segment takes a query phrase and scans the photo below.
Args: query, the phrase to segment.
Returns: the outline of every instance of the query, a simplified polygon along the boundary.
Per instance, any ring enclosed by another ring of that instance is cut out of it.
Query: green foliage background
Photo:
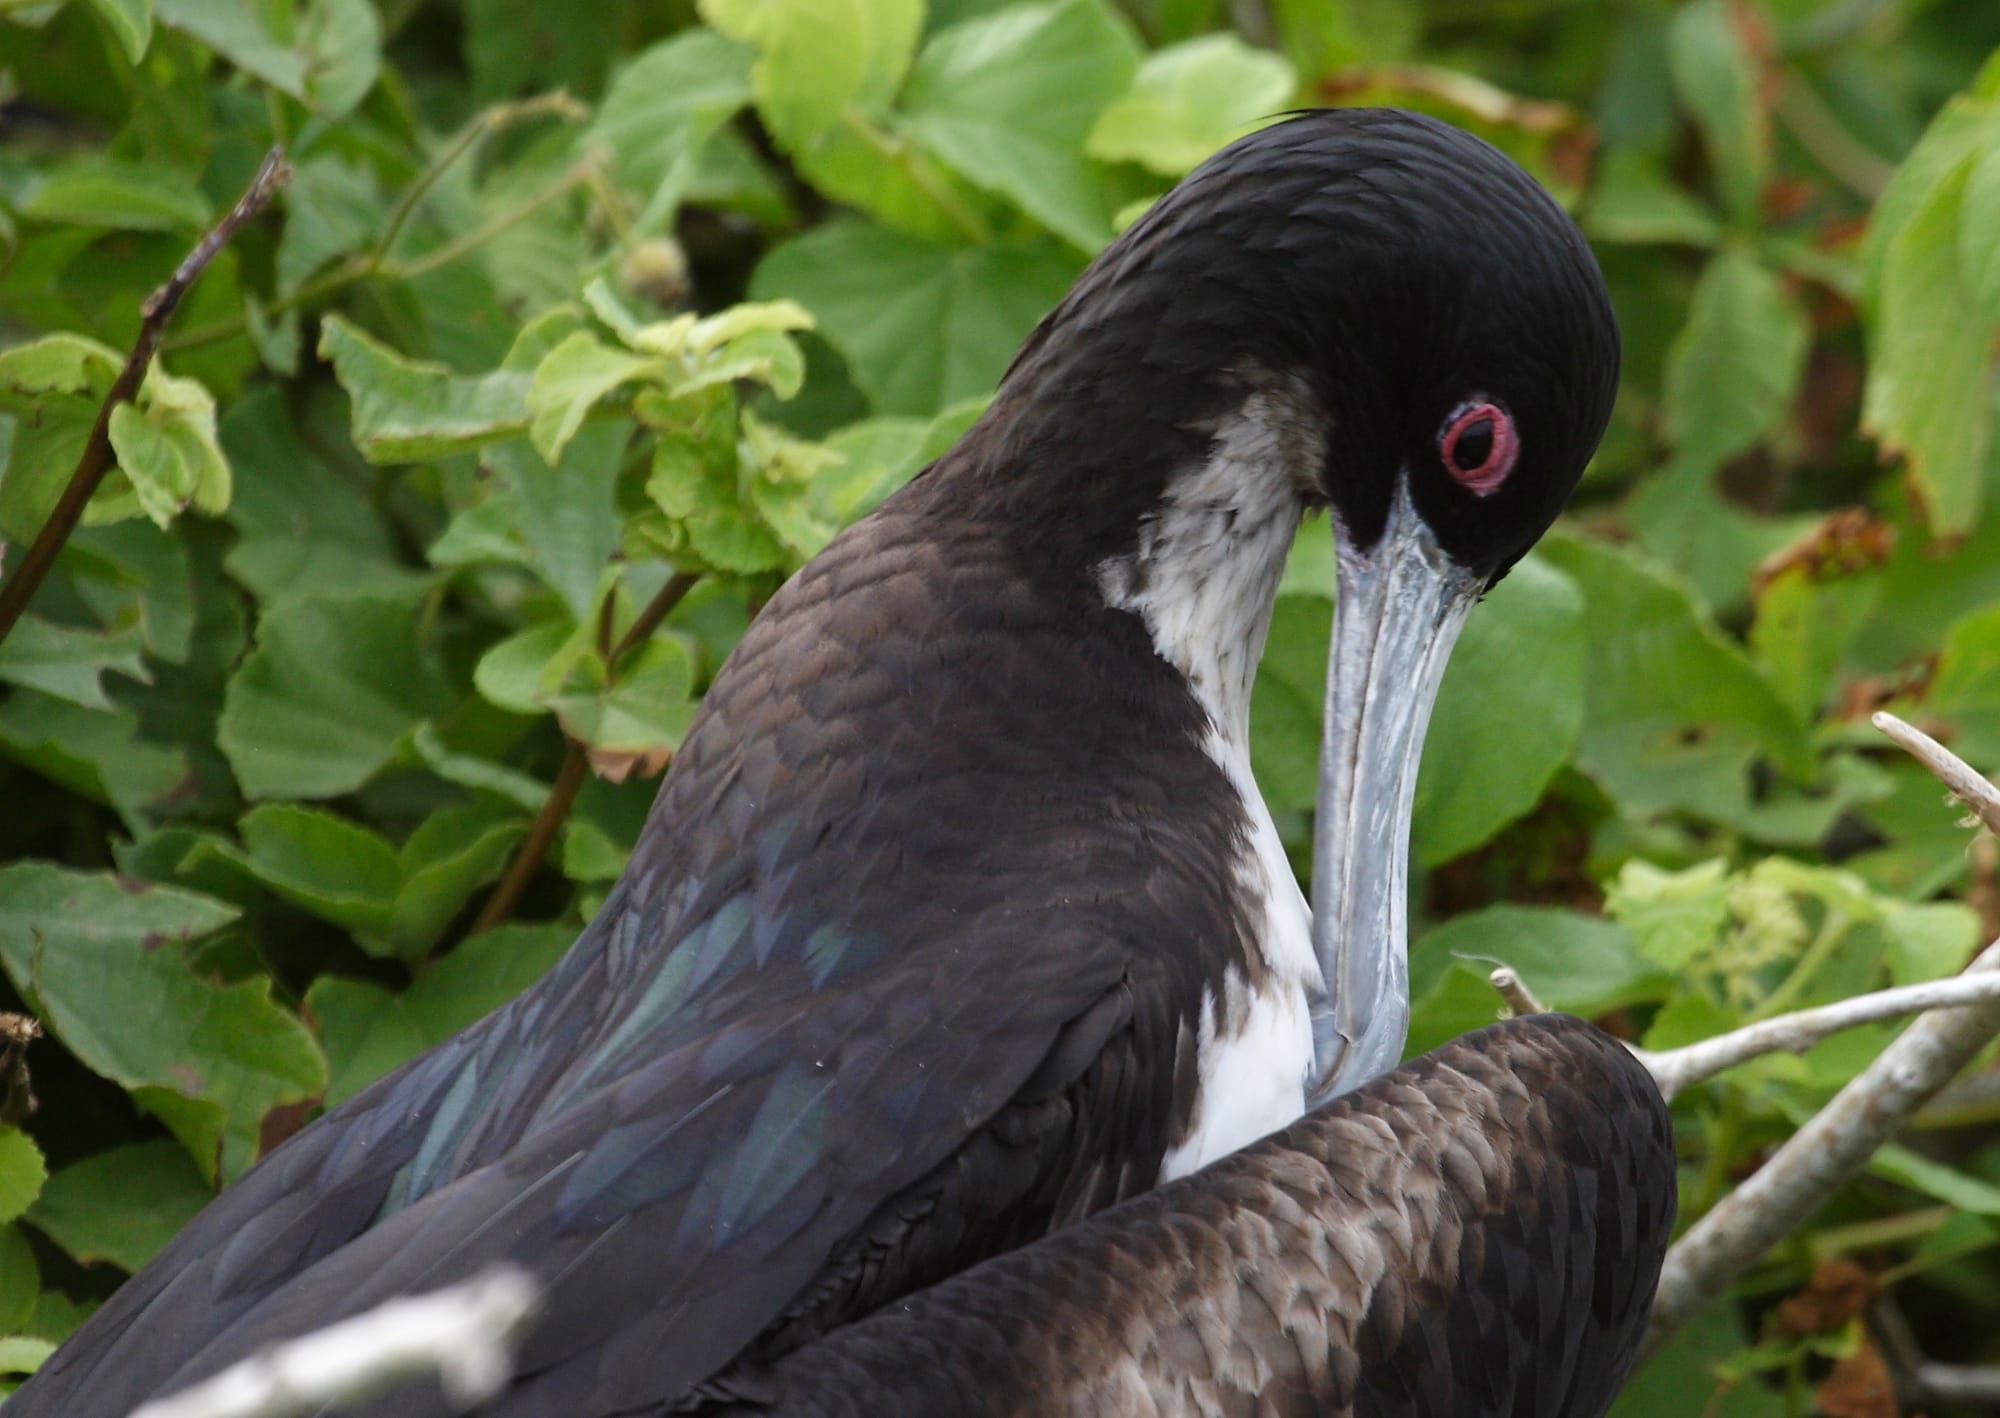
[[[1569,203],[1598,247],[1627,337],[1618,416],[1567,518],[1475,616],[1445,684],[1417,803],[1416,1051],[1493,1017],[1484,961],[1508,960],[1546,1000],[1658,1045],[1868,987],[1948,973],[2000,928],[2000,882],[1927,779],[1866,729],[1867,710],[1894,706],[1990,771],[2000,767],[2000,382],[2000,11],[1987,0],[1251,0],[601,0],[584,10],[499,0],[0,0],[0,534],[17,560],[63,486],[152,289],[279,141],[297,166],[290,189],[219,256],[179,315],[141,397],[110,425],[119,465],[0,659],[0,1009],[38,1016],[48,1037],[0,1064],[0,1370],[28,1369],[212,1193],[313,1113],[518,991],[559,954],[614,879],[703,686],[775,584],[965,427],[1022,335],[1115,230],[1218,144],[1289,105],[1385,101],[1435,111],[1502,145]],[[1894,1299],[1933,1358],[2000,1363],[2000,1096],[1987,1077],[1960,1091],[1640,1374],[1619,1415],[1845,1413],[1880,1361],[1851,1305],[1774,1305],[1841,1259]],[[1678,1102],[1685,1221],[1699,1215],[1883,1045],[1887,1025],[1739,1069]],[[1305,846],[1332,576],[1324,526],[1301,537],[1256,691],[1254,765],[1295,853]],[[478,931],[477,911],[551,796],[581,788],[507,924]]]

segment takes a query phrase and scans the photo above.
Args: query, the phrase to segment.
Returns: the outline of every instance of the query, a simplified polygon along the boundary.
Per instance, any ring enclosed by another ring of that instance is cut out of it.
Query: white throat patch
[[[1236,870],[1265,970],[1257,990],[1232,968],[1219,997],[1205,989],[1196,1043],[1198,1086],[1190,1132],[1163,1160],[1160,1181],[1171,1180],[1300,1117],[1313,1049],[1306,1002],[1321,980],[1311,947],[1310,913],[1250,769],[1248,742],[1250,690],[1269,629],[1273,600],[1322,450],[1323,430],[1317,402],[1302,385],[1278,382],[1258,389],[1216,427],[1208,459],[1169,475],[1160,509],[1141,528],[1135,552],[1100,563],[1097,579],[1107,604],[1140,616],[1158,653],[1184,674],[1211,722],[1205,748],[1237,790],[1247,825]]]

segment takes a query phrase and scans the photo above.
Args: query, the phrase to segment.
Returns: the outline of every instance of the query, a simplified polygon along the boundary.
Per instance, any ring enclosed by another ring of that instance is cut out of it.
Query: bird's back
[[[1227,875],[1241,831],[1241,802],[1198,743],[1200,712],[1131,619],[1102,609],[1093,623],[1030,552],[951,512],[945,480],[926,476],[848,533],[772,600],[712,687],[661,792],[626,875],[576,946],[539,986],[327,1115],[217,1200],[71,1340],[8,1405],[21,1417],[114,1415],[281,1338],[513,1256],[553,1285],[549,1315],[528,1345],[525,1378],[496,1411],[595,1413],[674,1397],[764,1335],[768,1352],[1151,1184],[1190,1089],[1190,1045],[1209,953],[1243,948]],[[380,1411],[430,1411],[424,1396]]]

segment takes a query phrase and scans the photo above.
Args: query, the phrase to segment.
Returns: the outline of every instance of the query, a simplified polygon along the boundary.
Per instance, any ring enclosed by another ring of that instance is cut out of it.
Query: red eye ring
[[[1513,470],[1519,453],[1519,439],[1512,417],[1498,404],[1484,400],[1474,400],[1461,404],[1446,420],[1438,439],[1439,455],[1447,473],[1475,495],[1485,497],[1497,490]]]

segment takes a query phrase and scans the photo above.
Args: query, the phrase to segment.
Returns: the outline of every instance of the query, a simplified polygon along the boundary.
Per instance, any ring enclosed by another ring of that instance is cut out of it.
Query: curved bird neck
[[[1206,455],[1167,474],[1157,505],[1142,516],[1132,550],[1107,557],[1095,566],[1096,583],[1108,606],[1135,614],[1143,621],[1157,652],[1184,676],[1219,737],[1233,749],[1247,755],[1250,694],[1289,549],[1308,503],[1313,471],[1325,442],[1321,406],[1302,382],[1269,379],[1252,388],[1235,409],[1214,421]]]

